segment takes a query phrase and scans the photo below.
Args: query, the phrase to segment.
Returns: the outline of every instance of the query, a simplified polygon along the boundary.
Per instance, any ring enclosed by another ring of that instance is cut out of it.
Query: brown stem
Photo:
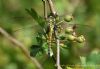
[[[46,3],[47,5],[46,0],[41,0],[43,1],[44,11],[44,17],[46,21],[47,19],[47,8]]]
[[[57,51],[57,56],[56,54],[57,58],[56,56],[57,62],[56,60],[57,69],[62,69],[60,65],[60,41],[58,37],[59,34],[58,34],[56,30],[55,29],[55,34],[56,38],[55,36],[56,41]]]
[[[56,39],[57,49],[57,64],[56,62],[57,66],[57,69],[62,69],[60,65],[60,43],[59,45],[60,41],[59,39]]]
[[[53,15],[56,15],[57,14],[54,7],[52,0],[47,0],[49,5],[50,10]]]
[[[33,62],[31,63],[34,63],[37,67],[39,69],[43,69],[41,65],[36,59],[31,57],[29,52],[25,47],[24,45],[14,38],[7,33],[4,29],[0,27],[0,33],[9,40],[16,45],[13,45],[19,47],[27,58]]]

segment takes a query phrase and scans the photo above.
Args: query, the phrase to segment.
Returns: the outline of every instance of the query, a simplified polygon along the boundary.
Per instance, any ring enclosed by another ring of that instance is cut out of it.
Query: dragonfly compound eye
[[[69,22],[73,20],[73,16],[71,15],[67,15],[64,17],[64,21]]]

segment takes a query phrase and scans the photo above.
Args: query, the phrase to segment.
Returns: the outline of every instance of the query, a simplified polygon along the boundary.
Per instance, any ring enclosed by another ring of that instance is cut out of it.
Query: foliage
[[[56,46],[57,48],[55,41],[56,43],[56,38],[55,38],[56,36],[59,40],[60,38],[60,41],[64,41],[65,42],[59,44],[62,44],[60,48],[61,50],[60,54],[61,53],[60,57],[61,55],[61,66],[62,64],[65,68],[66,64],[73,64],[73,62],[71,62],[69,56],[73,57],[71,56],[73,56],[71,53],[72,48],[70,47],[74,46],[71,44],[75,42],[75,43],[79,42],[77,43],[83,43],[85,39],[84,36],[80,35],[82,36],[77,36],[76,33],[73,28],[75,26],[69,27],[71,26],[67,26],[65,31],[64,31],[60,28],[64,26],[59,25],[62,24],[61,20],[56,18],[61,18],[58,16],[54,18],[53,17],[51,14],[48,16],[48,20],[50,20],[46,22],[46,25],[45,24],[45,22],[43,22],[39,21],[43,18],[38,17],[40,16],[35,12],[36,11],[32,9],[30,10],[27,9],[28,13],[35,19],[42,28],[44,30],[46,30],[41,33],[39,31],[36,37],[37,41],[38,44],[36,45],[32,45],[31,48],[30,55],[34,57],[40,52],[44,53],[43,52],[44,49],[45,51],[45,48],[49,50],[44,52],[46,53],[50,53],[46,55],[50,56],[48,57],[54,57],[54,60],[56,60],[56,53],[57,55],[56,50],[57,52],[56,48],[57,50]],[[64,19],[66,22],[70,22],[72,21],[72,17],[70,15],[66,15]],[[44,43],[47,43],[46,47],[44,46],[43,48]],[[57,37],[55,34],[55,33],[58,33]],[[49,46],[50,45],[53,47],[49,48]],[[57,21],[52,21],[55,19]],[[64,61],[67,59],[69,61]],[[52,22],[56,22],[55,24]],[[64,33],[62,34],[62,30]],[[45,25],[46,28],[44,28]],[[60,36],[61,34],[63,35],[61,36]],[[64,39],[61,38],[64,37]],[[52,52],[52,56],[51,54]],[[52,42],[53,41],[55,42]],[[68,47],[70,48],[67,48]]]
[[[32,56],[36,57],[43,65],[44,69],[54,69],[55,67],[55,57],[57,56],[54,56],[54,60],[51,56],[49,59],[47,56],[48,52],[47,47],[48,44],[47,44],[45,36],[45,31],[42,29],[47,29],[48,24],[45,24],[45,21],[43,17],[43,8],[42,1],[38,0],[29,0],[31,1],[23,0],[25,1],[21,0],[0,0],[0,26],[4,28],[11,34],[24,43],[30,51]],[[81,68],[88,69],[98,69],[100,68],[99,63],[100,65],[100,59],[99,61],[100,55],[99,51],[100,45],[100,22],[100,15],[99,0],[82,0],[78,6],[74,11],[73,13],[75,22],[77,22],[80,24],[87,24],[89,25],[88,28],[84,28],[82,25],[78,30],[80,37],[81,35],[81,34],[85,36],[86,42],[85,46],[82,44],[75,42],[70,42],[74,38],[70,36],[66,36],[70,33],[67,32],[71,31],[69,27],[69,29],[67,29],[66,34],[60,34],[60,39],[63,40],[67,38],[70,39],[69,41],[67,44],[65,41],[63,45],[62,43],[60,48],[61,50],[61,63],[63,68],[71,69],[75,68],[77,69]],[[1,58],[0,65],[0,69],[36,69],[36,67],[30,62],[27,59],[18,48],[15,49],[11,48],[10,46],[14,46],[5,38],[3,38],[0,34],[0,60]],[[69,0],[57,0],[53,2],[55,3],[58,13],[59,11],[59,14],[67,13],[65,10],[71,11],[73,7],[74,6],[70,4]],[[13,31],[16,30],[16,29],[25,27],[30,24],[36,26],[31,28],[26,28],[22,30],[15,32]],[[50,52],[54,51],[54,54],[56,54],[55,49],[56,51],[56,47],[54,43],[54,47],[52,47],[52,51]],[[34,32],[38,30],[38,29],[36,28],[39,28],[39,32]],[[69,64],[74,64],[74,66],[70,66]],[[16,18],[14,17],[19,17],[17,16],[21,16],[20,18]],[[31,7],[35,9],[30,9]],[[25,10],[25,8],[29,8]],[[62,17],[63,19],[65,18],[63,17]],[[65,62],[66,60],[67,62],[67,63]],[[32,17],[29,16],[31,15]],[[81,55],[81,59],[80,57]],[[65,65],[66,63],[66,67]],[[90,28],[91,27],[93,28]],[[35,36],[37,37],[34,37]],[[64,37],[65,36],[67,37]]]

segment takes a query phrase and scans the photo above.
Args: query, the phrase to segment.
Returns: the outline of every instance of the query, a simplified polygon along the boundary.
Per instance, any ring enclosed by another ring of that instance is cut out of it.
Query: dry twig
[[[57,13],[54,7],[52,0],[47,0],[49,5],[50,10],[53,15],[56,15]]]
[[[16,46],[20,48],[26,57],[32,61],[32,63],[34,63],[37,67],[39,69],[43,69],[41,65],[36,59],[31,57],[29,52],[22,43],[21,43],[13,37],[7,33],[4,29],[0,27],[0,33],[9,40],[16,45],[13,46]]]

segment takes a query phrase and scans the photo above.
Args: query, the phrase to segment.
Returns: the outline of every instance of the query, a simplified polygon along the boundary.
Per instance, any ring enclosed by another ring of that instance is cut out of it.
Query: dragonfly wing
[[[40,26],[39,28],[39,25],[35,25],[31,24],[26,26],[21,27],[23,26],[15,28],[13,32],[19,32],[27,30],[31,30],[32,31],[33,29],[34,33],[40,32],[44,32],[43,31]]]
[[[30,10],[28,9],[25,10],[29,13],[30,17],[31,15],[34,19],[35,20],[36,20],[41,27],[44,27],[45,22],[43,17],[39,16],[35,10],[31,8]]]

